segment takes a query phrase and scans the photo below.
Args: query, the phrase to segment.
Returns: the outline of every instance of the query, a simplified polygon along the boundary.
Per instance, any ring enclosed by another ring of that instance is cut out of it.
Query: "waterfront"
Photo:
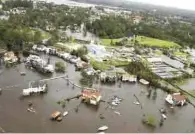
[[[116,110],[106,109],[107,105],[106,103],[101,103],[98,109],[84,104],[80,104],[78,113],[76,113],[74,109],[80,102],[80,100],[73,100],[68,103],[64,109],[59,105],[57,103],[60,99],[74,96],[80,93],[80,89],[76,88],[73,89],[71,85],[68,86],[66,80],[62,79],[52,80],[54,81],[48,81],[49,89],[48,93],[42,96],[37,95],[28,97],[21,100],[19,97],[23,89],[28,87],[28,81],[33,80],[38,80],[46,78],[35,71],[25,69],[23,63],[14,68],[4,69],[0,76],[0,84],[3,89],[0,99],[0,119],[1,121],[0,126],[7,132],[93,132],[97,132],[97,128],[103,125],[107,125],[110,128],[105,132],[190,132],[195,131],[194,122],[195,114],[195,110],[190,104],[186,106],[175,108],[175,112],[172,112],[166,104],[164,100],[166,93],[157,88],[157,98],[152,98],[154,90],[153,89],[150,99],[147,96],[147,87],[139,84],[123,84],[119,89],[118,84],[112,85],[101,85],[97,84],[93,86],[100,89],[103,96],[103,100],[107,100],[115,95],[116,95],[124,99],[120,105],[116,107]],[[162,107],[167,108],[168,112],[167,119],[162,127],[159,127],[158,123],[155,129],[147,128],[149,127],[143,125],[141,121],[143,113],[154,115],[159,122],[160,118],[160,113],[158,109],[163,108]],[[63,112],[68,110],[69,112],[68,116],[63,119],[62,122],[54,122],[50,121],[50,114],[57,110]],[[67,64],[67,72],[69,76],[75,83],[79,83],[80,76],[80,72],[75,72],[74,65]],[[35,114],[27,111],[28,101],[32,101],[36,111]],[[143,109],[141,109],[139,105],[132,104],[135,100],[134,94],[136,94],[143,104]],[[52,64],[61,59],[52,56],[51,61]],[[19,72],[26,70],[26,76],[21,76]],[[18,85],[18,87],[10,88],[3,88],[12,85]],[[122,115],[120,116],[114,113],[114,111],[119,111]],[[100,119],[98,115],[102,114],[106,119]],[[53,74],[53,77],[58,76],[64,74]]]

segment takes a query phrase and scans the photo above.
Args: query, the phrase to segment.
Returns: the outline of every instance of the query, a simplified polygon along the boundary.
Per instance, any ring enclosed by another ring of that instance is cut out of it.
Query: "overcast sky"
[[[151,4],[160,5],[172,7],[175,7],[184,9],[188,9],[195,10],[195,0],[129,0],[131,1],[142,2]]]

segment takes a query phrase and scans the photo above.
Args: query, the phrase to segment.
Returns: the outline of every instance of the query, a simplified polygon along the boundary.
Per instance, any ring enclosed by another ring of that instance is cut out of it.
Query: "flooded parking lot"
[[[89,106],[82,103],[79,107],[79,111],[75,112],[75,107],[80,104],[80,99],[70,100],[64,109],[56,103],[61,99],[71,97],[79,94],[81,90],[77,88],[72,89],[72,85],[68,85],[65,79],[59,79],[48,81],[49,90],[47,94],[41,95],[36,95],[20,99],[20,95],[23,89],[28,87],[28,81],[47,78],[50,76],[44,76],[32,70],[25,69],[24,65],[22,64],[14,68],[6,69],[2,68],[2,72],[0,76],[0,86],[3,90],[0,99],[0,126],[7,132],[76,132],[96,132],[99,127],[106,124],[109,128],[106,132],[114,133],[115,132],[177,132],[195,132],[195,125],[194,121],[195,115],[195,109],[190,105],[175,108],[173,112],[166,103],[164,99],[167,94],[159,89],[156,89],[157,97],[153,97],[155,90],[154,88],[149,99],[147,96],[148,87],[142,85],[138,83],[134,84],[123,83],[120,89],[118,85],[119,84],[109,85],[94,84],[94,88],[100,89],[104,100],[107,101],[112,97],[116,95],[123,99],[122,103],[113,110],[108,107],[107,103],[102,102],[98,107]],[[157,126],[154,130],[143,125],[141,121],[143,114],[151,114],[155,116],[157,121]],[[75,72],[75,66],[67,63],[67,73],[70,79],[79,85],[80,72]],[[62,122],[52,122],[50,119],[50,114],[57,110],[62,112],[69,111],[69,114],[63,118]],[[168,114],[163,126],[161,128],[158,124],[161,116],[159,110],[161,107],[167,108]],[[28,102],[32,100],[36,113],[27,112]],[[134,94],[138,97],[140,101],[143,105],[143,109],[138,105],[133,104],[136,100]],[[53,64],[61,59],[55,57],[51,57],[51,63]],[[25,70],[26,75],[21,77],[20,72]],[[54,73],[52,77],[59,76],[65,74]],[[106,119],[100,119],[100,114],[102,114]],[[120,112],[121,116],[117,115],[114,111]],[[7,87],[7,86],[15,85],[15,87]]]

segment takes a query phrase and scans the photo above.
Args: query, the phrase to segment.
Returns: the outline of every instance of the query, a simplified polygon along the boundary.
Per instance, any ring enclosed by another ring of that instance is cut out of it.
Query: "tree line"
[[[87,22],[86,26],[87,30],[93,33],[102,38],[119,38],[123,37],[128,36],[129,33],[131,33],[131,25],[127,20],[122,17],[110,16],[102,16],[101,19],[98,19],[91,23],[89,22]]]
[[[159,23],[155,24],[149,22],[148,19],[142,20],[144,21],[138,24],[133,24],[132,18],[124,19],[126,18],[115,16],[104,16],[92,22],[87,22],[86,26],[87,30],[102,38],[111,38],[109,39],[127,37],[133,33],[135,35],[140,35],[159,39],[171,41],[177,43],[182,46],[186,46],[195,47],[194,45],[195,39],[195,27],[194,29],[195,24],[189,24],[174,20],[170,20],[168,25]]]

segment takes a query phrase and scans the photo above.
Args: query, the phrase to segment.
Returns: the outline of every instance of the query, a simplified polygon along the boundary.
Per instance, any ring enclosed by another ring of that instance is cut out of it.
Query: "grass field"
[[[183,57],[185,58],[189,56],[189,54],[181,52],[174,52],[173,54],[174,56]]]
[[[122,66],[126,66],[130,63],[127,61],[123,61],[115,59],[110,59],[112,60],[104,61],[103,63],[108,65],[117,66],[115,67]]]
[[[43,40],[44,39],[49,39],[51,37],[50,33],[46,32],[42,30],[33,29],[25,28],[23,29],[18,29],[22,32],[24,32],[29,35],[34,36],[34,35],[36,31],[40,31],[41,35],[41,39]]]
[[[153,38],[143,36],[139,36],[135,38],[137,39],[135,40],[137,40],[139,44],[146,46],[152,47],[167,48],[174,48],[174,47],[178,48],[181,46],[176,43],[169,41],[161,40]]]
[[[127,61],[122,61],[114,59],[111,59],[107,61],[99,62],[92,58],[91,57],[90,62],[94,69],[103,71],[108,69],[112,66],[118,67],[121,66],[126,66],[130,63]]]
[[[108,65],[103,62],[99,62],[93,59],[92,60],[91,58],[90,63],[94,69],[103,71],[108,69],[112,66],[110,65]]]
[[[163,55],[162,51],[157,51],[159,50],[155,51],[155,54],[160,56]]]
[[[108,46],[113,46],[111,44],[111,40],[114,42],[112,43],[120,42],[121,40],[121,38],[118,39],[102,39],[101,38],[101,43],[100,44]]]
[[[43,31],[41,31],[41,38],[44,39],[49,39],[51,37],[50,33]]]

